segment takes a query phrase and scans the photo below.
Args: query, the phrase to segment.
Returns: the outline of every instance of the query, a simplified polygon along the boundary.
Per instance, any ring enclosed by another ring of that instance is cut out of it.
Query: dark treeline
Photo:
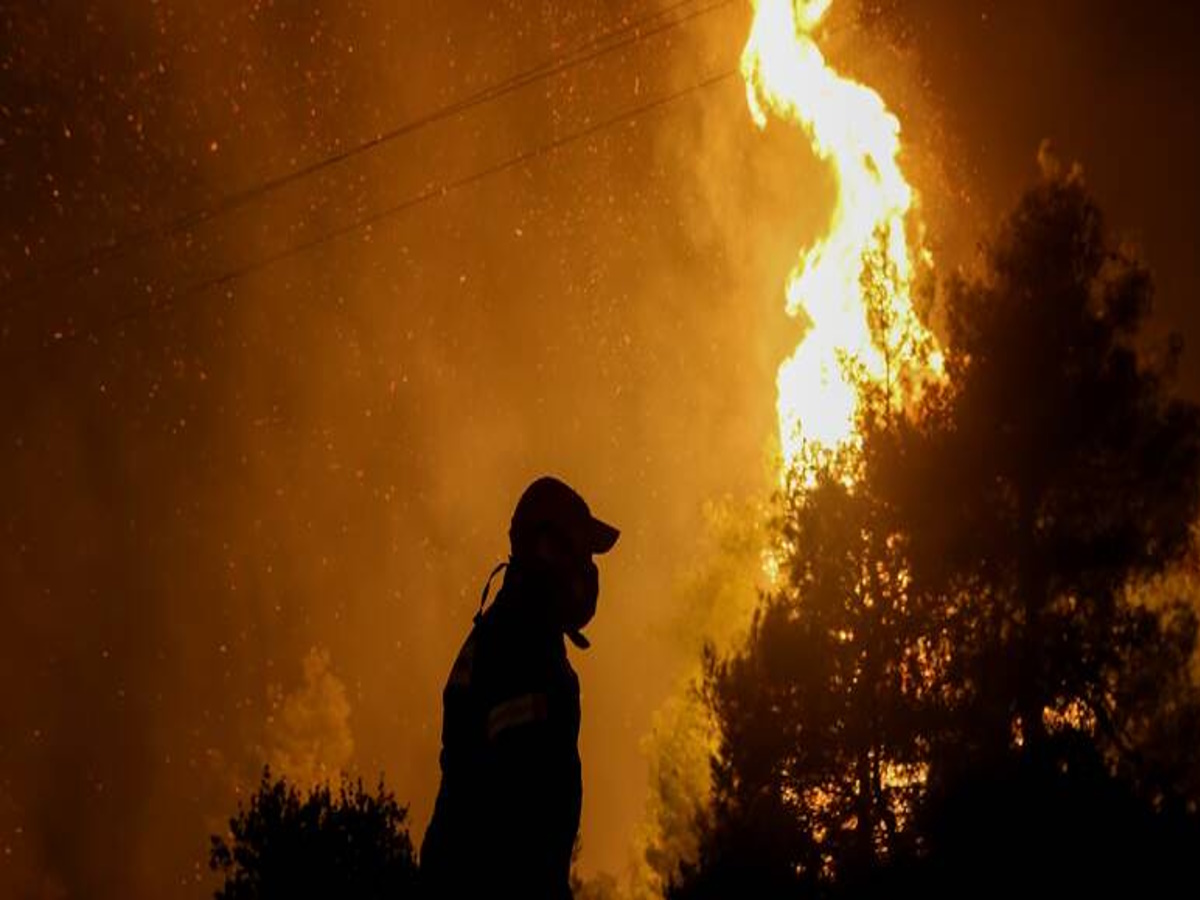
[[[780,577],[760,601],[746,642],[728,656],[707,653],[703,696],[719,728],[711,807],[702,819],[699,857],[675,875],[672,898],[854,896],[900,890],[919,895],[1067,894],[1176,893],[1195,878],[1200,790],[1200,701],[1191,668],[1196,642],[1195,609],[1158,574],[1191,566],[1200,468],[1200,420],[1196,407],[1170,395],[1179,342],[1154,351],[1143,334],[1152,298],[1152,281],[1137,259],[1114,243],[1078,174],[1051,175],[1025,196],[986,249],[980,274],[952,279],[945,289],[946,377],[901,411],[887,386],[869,392],[862,417],[863,453],[856,461],[813,459],[781,491],[773,530],[779,546]]]

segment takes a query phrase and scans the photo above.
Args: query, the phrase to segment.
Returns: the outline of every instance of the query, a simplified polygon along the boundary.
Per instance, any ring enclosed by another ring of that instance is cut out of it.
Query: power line
[[[738,70],[732,67],[652,101],[636,106],[459,178],[425,190],[366,216],[221,274],[204,279],[185,289],[180,295],[161,304],[147,303],[129,310],[85,333],[73,332],[56,335],[56,344],[95,336],[150,314],[171,311],[182,303],[208,291],[231,283],[284,260],[301,255],[339,238],[483,180],[653,111],[665,107],[686,97],[717,85],[738,74]]]
[[[164,222],[156,223],[96,246],[73,260],[61,264],[61,272],[52,266],[9,284],[9,289],[19,289],[46,277],[79,275],[90,266],[116,259],[156,238],[166,237],[183,230],[203,224],[219,215],[240,208],[256,198],[424,127],[468,110],[474,106],[503,96],[527,85],[591,61],[601,55],[628,45],[622,42],[580,59],[573,59],[573,55],[595,47],[696,1],[680,0],[674,4],[575,45],[564,53],[452,103],[381,133],[354,146],[228,195],[212,205],[188,211]]]
[[[731,4],[734,0],[717,0],[683,15],[654,25],[656,21],[692,5],[697,0],[678,0],[672,4],[579,43],[565,52],[464,98],[403,123],[351,147],[228,195],[209,206],[192,210],[161,223],[154,224],[92,248],[76,258],[11,282],[5,289],[11,296],[52,279],[77,277],[96,265],[120,259],[146,244],[204,224],[219,216],[243,207],[261,197],[428,126],[463,113],[475,107],[501,98],[529,85],[583,65],[653,36],[667,32]]]

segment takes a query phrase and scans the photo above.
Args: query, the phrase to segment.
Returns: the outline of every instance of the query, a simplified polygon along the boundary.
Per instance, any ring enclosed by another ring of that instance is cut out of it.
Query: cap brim
[[[590,549],[593,554],[603,554],[612,549],[619,537],[620,533],[618,529],[600,520],[593,517],[590,523],[590,532],[589,537]]]

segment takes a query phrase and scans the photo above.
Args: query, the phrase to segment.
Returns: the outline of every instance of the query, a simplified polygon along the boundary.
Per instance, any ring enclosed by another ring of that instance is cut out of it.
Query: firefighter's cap
[[[540,530],[545,529],[570,536],[578,548],[593,554],[604,554],[613,547],[620,535],[617,528],[593,516],[587,504],[579,494],[559,479],[544,475],[531,483],[521,496],[514,511],[509,531],[510,541],[514,549],[525,539],[532,538]]]

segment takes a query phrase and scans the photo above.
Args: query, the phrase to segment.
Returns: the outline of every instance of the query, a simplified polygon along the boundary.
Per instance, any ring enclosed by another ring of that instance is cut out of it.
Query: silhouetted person
[[[504,579],[493,604],[484,613],[485,586],[479,614],[454,663],[444,690],[440,789],[421,852],[421,872],[427,895],[434,898],[482,897],[570,898],[569,869],[581,813],[582,781],[577,741],[580,722],[579,684],[567,657],[564,635],[582,649],[589,644],[580,632],[594,615],[598,594],[598,570],[591,556],[611,550],[620,532],[592,516],[585,501],[562,481],[545,476],[531,483],[518,502],[510,525],[510,554]]]

